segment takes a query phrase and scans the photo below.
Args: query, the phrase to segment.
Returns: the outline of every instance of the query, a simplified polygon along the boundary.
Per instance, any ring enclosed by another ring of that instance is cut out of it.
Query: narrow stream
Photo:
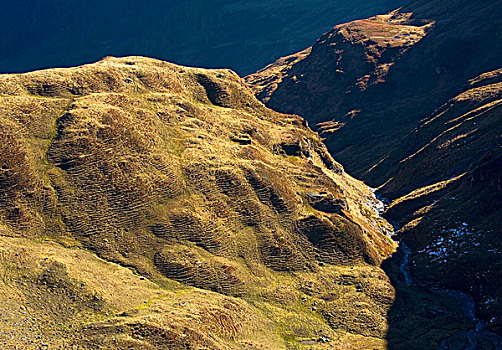
[[[409,266],[409,259],[411,252],[408,246],[402,242],[399,243],[401,249],[403,253],[403,258],[400,264],[400,270],[403,275],[405,282],[406,286],[411,286],[413,283]]]
[[[485,329],[483,321],[476,318],[475,313],[476,308],[473,298],[468,294],[456,291],[433,288],[429,286],[414,284],[410,269],[410,260],[411,250],[404,242],[400,241],[399,248],[402,252],[402,260],[400,261],[399,268],[403,276],[406,286],[418,286],[426,289],[434,293],[450,296],[459,300],[462,306],[462,311],[464,315],[474,322],[474,327],[465,330],[463,333],[465,340],[462,344],[452,345],[454,337],[444,339],[437,345],[436,350],[474,350],[478,349],[478,345],[482,342],[491,344],[493,350],[502,350],[502,336],[488,331]],[[374,194],[377,203],[374,203],[374,208],[381,217],[384,213],[389,203],[387,199],[376,194],[376,189],[371,189]],[[393,224],[395,231],[400,228]]]
[[[465,338],[464,344],[455,345],[451,345],[451,338],[447,338],[440,342],[435,350],[476,350],[481,341],[491,344],[493,350],[502,350],[502,336],[488,331],[485,329],[483,321],[476,318],[475,313],[475,303],[472,297],[468,294],[456,291],[431,288],[427,286],[421,285],[419,287],[423,287],[435,293],[451,296],[459,300],[462,305],[462,310],[465,316],[474,321],[474,327],[466,330],[463,334]],[[404,242],[400,242],[400,247],[403,253],[403,257],[400,266],[400,270],[403,275],[406,285],[409,286],[414,285],[409,266],[411,250],[409,248]]]

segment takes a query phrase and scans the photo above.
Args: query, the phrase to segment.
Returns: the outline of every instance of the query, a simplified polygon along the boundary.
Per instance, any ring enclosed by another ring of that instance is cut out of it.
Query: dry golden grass
[[[313,337],[318,326],[342,339],[346,337],[384,338],[385,316],[394,293],[378,265],[396,246],[386,235],[390,227],[373,208],[375,197],[366,186],[343,172],[343,168],[332,159],[317,136],[296,116],[279,114],[264,107],[236,74],[228,70],[207,70],[183,67],[143,57],[107,58],[95,64],[80,67],[0,76],[1,139],[4,150],[0,156],[0,225],[4,228],[0,240],[7,254],[6,265],[21,263],[12,254],[25,242],[26,269],[33,292],[19,294],[23,273],[7,274],[14,282],[4,295],[20,295],[14,306],[41,296],[41,302],[32,308],[38,312],[47,305],[52,311],[42,317],[54,325],[40,333],[53,347],[75,344],[87,348],[221,348],[268,349],[300,346],[299,340]],[[346,203],[337,213],[314,210],[307,198],[314,193]],[[363,290],[336,285],[351,266],[350,285],[363,284]],[[303,282],[321,285],[322,293],[303,290]],[[360,318],[371,313],[377,315],[372,324],[361,325]],[[314,310],[301,299],[305,295],[320,306]],[[343,309],[354,317],[340,319],[334,316]],[[341,296],[339,300],[320,299],[328,293]],[[65,331],[67,337],[61,345],[54,339]]]
[[[362,91],[366,90],[369,85],[375,85],[385,81],[388,73],[395,61],[388,62],[388,58],[392,56],[401,56],[411,47],[421,41],[425,36],[427,31],[433,26],[432,22],[419,26],[410,24],[411,13],[401,13],[395,11],[386,15],[380,15],[339,25],[319,39],[321,43],[338,41],[338,45],[334,52],[336,60],[341,61],[341,57],[348,43],[363,49],[359,54],[364,56],[371,69],[363,75],[355,77],[356,86]],[[259,99],[266,103],[270,101],[271,97],[282,82],[287,79],[291,79],[296,84],[303,79],[304,74],[295,75],[296,68],[292,68],[313,53],[313,47],[309,47],[303,51],[281,58],[257,72],[245,77],[246,82],[255,93]],[[326,132],[332,132],[344,126],[339,122],[334,128],[327,128]],[[345,74],[344,70],[340,67],[336,73]],[[318,49],[318,44],[313,46]],[[323,128],[322,123],[319,128]]]

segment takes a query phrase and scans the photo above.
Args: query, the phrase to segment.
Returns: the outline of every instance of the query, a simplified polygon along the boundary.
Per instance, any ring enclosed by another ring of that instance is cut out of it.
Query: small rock
[[[323,195],[315,193],[307,193],[306,195],[309,203],[314,209],[328,213],[337,213],[348,208],[347,203],[342,199],[336,198],[331,194]]]
[[[305,341],[300,341],[300,344],[305,345],[312,345],[316,344],[316,341],[312,340],[303,340]]]

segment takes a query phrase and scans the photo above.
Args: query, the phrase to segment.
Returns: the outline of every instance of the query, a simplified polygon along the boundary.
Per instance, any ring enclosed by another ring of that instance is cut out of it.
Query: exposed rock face
[[[490,323],[491,329],[502,332],[500,269],[502,248],[499,237],[502,212],[499,169],[501,140],[500,117],[502,40],[499,14],[502,10],[502,2],[456,0],[447,2],[418,0],[403,8],[386,15],[340,25],[324,35],[309,49],[281,60],[246,78],[258,97],[271,107],[283,112],[301,114],[320,133],[332,154],[352,173],[362,178],[393,202],[385,215],[392,221],[402,226],[401,236],[413,249],[413,270],[419,282],[449,288],[456,288],[472,294],[476,298],[478,314]]]
[[[307,158],[311,156],[311,148],[312,148],[310,140],[304,139],[301,134],[286,133],[281,136],[281,142],[275,145],[274,151],[278,154],[284,154],[290,156],[303,156],[307,157]]]
[[[307,198],[310,204],[313,208],[323,212],[330,213],[336,213],[348,208],[347,207],[346,202],[342,199],[335,198],[333,195],[324,193],[319,194],[313,193],[307,193]]]
[[[350,176],[331,157],[317,135],[307,128],[300,117],[273,112],[260,103],[237,75],[230,71],[187,68],[152,59],[130,57],[105,59],[97,63],[80,67],[0,76],[0,209],[1,275],[13,284],[0,288],[0,304],[16,293],[16,302],[51,326],[39,333],[53,346],[80,345],[89,348],[165,347],[180,348],[284,348],[311,336],[316,328],[338,335],[337,342],[353,342],[362,346],[385,348],[386,312],[393,301],[393,289],[379,265],[396,247],[385,234],[390,226],[367,204],[375,199],[370,189]],[[378,327],[360,326],[358,318],[332,321],[341,305],[357,302],[365,305],[365,312],[371,312]],[[365,294],[338,282],[349,273],[350,285],[366,284],[373,288]],[[329,192],[320,200],[308,200],[303,194]],[[137,297],[121,292],[129,284],[140,291]],[[336,302],[319,298],[325,294],[338,295]],[[86,274],[78,269],[79,259],[85,262]],[[92,269],[100,270],[99,279],[93,279]],[[133,276],[124,266],[145,277]],[[5,329],[15,325],[5,321]],[[131,277],[114,279],[117,274]],[[8,267],[24,265],[23,270]]]

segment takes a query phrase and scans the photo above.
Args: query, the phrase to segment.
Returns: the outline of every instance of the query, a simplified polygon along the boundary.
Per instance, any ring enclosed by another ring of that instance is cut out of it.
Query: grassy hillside
[[[402,9],[385,15],[339,25],[324,35],[313,45],[308,54],[293,62],[282,59],[248,78],[248,82],[255,87],[259,97],[270,107],[283,112],[300,114],[309,121],[314,129],[321,131],[331,152],[348,170],[376,187],[388,180],[386,172],[406,151],[403,138],[415,129],[419,122],[458,94],[466,86],[468,81],[480,75],[500,68],[499,58],[502,53],[502,42],[497,39],[500,34],[500,21],[497,15],[501,9],[500,2],[455,0],[447,3],[424,1],[415,1]]]
[[[130,57],[120,59],[110,58],[82,67],[0,76],[0,138],[2,142],[0,182],[0,308],[2,324],[0,344],[65,349],[75,345],[90,349],[137,348],[278,349],[303,347],[302,342],[329,336],[329,344],[316,343],[318,348],[350,343],[357,347],[386,348],[387,314],[392,305],[395,290],[379,265],[396,247],[386,234],[392,230],[387,222],[377,216],[374,194],[365,185],[346,174],[300,117],[273,112],[259,102],[236,74],[229,70],[208,70],[183,67],[153,59]]]

